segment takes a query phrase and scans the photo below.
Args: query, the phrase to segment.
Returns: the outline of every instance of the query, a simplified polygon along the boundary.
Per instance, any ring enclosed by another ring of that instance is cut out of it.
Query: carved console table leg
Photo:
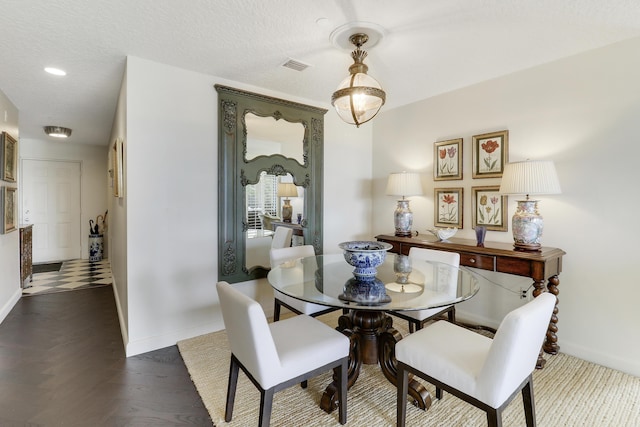
[[[397,361],[395,357],[395,344],[402,339],[402,335],[392,327],[379,335],[379,361],[381,369],[388,381],[397,387]],[[414,379],[412,374],[409,374],[408,381],[408,393],[411,398],[413,404],[423,410],[428,410],[432,403],[430,394],[422,384]]]
[[[534,298],[545,292],[544,281],[535,281],[533,285],[534,285],[534,289],[532,294]],[[544,356],[544,342],[540,351],[536,365],[536,369],[543,369],[546,363]]]
[[[557,325],[558,321],[558,298],[559,292],[558,287],[560,282],[558,276],[556,275],[549,278],[547,288],[549,292],[556,296],[556,305],[553,311],[543,348],[546,353],[554,355],[558,353],[561,347],[557,343],[557,333],[558,329]]]

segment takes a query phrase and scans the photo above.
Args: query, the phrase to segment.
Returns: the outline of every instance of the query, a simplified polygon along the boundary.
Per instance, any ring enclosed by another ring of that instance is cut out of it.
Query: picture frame
[[[508,129],[502,131],[482,134],[473,136],[472,139],[473,178],[492,178],[501,177],[508,159]]]
[[[122,198],[123,196],[123,141],[118,138],[114,142],[112,149],[112,168],[111,172],[113,195],[115,197]]]
[[[17,140],[3,130],[0,137],[0,147],[2,151],[1,153],[0,160],[2,164],[2,180],[9,182],[17,182],[17,173],[18,153]]]
[[[16,188],[3,186],[0,193],[0,203],[2,211],[2,233],[4,234],[17,230],[17,207]]]
[[[499,193],[499,185],[493,186],[482,186],[472,187],[472,226],[474,229],[478,226],[484,226],[487,230],[498,231],[507,231],[508,228],[507,217],[508,196]]]
[[[463,137],[455,139],[437,142],[434,143],[434,181],[449,180],[460,180],[463,178],[462,163],[462,153]]]
[[[461,188],[434,188],[435,211],[434,216],[434,225],[437,227],[453,227],[461,229],[463,228],[463,195],[464,189],[460,187]]]

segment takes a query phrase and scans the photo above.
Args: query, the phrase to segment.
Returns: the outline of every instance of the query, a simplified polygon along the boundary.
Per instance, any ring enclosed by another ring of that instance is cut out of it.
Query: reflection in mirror
[[[247,131],[247,143],[246,160],[249,161],[261,155],[269,156],[275,154],[280,154],[285,157],[295,159],[302,165],[304,161],[303,154],[304,126],[300,123],[292,123],[285,120],[277,120],[272,117],[261,117],[248,112],[245,116],[245,120]]]
[[[246,198],[245,207],[246,216],[245,220],[247,225],[246,234],[246,265],[250,268],[258,266],[269,268],[270,263],[269,254],[275,227],[286,221],[295,224],[300,224],[303,216],[304,202],[304,188],[293,185],[293,177],[289,174],[279,177],[269,174],[262,170],[258,183],[247,185],[245,189]],[[293,236],[293,245],[304,245],[303,237],[299,233]],[[281,190],[290,185],[296,194],[284,197]]]

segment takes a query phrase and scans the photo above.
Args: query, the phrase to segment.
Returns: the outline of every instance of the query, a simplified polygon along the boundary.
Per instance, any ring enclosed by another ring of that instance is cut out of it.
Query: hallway
[[[125,357],[116,308],[111,285],[101,287],[22,297],[0,326],[0,426],[174,426],[181,425],[212,426],[210,418],[191,380],[176,346],[171,347],[128,358]]]

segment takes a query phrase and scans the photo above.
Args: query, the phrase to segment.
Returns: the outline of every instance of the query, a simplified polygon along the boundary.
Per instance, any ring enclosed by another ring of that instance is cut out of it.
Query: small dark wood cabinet
[[[32,254],[32,232],[33,224],[19,226],[20,252],[20,271],[21,287],[26,287],[25,284],[26,279],[29,278],[30,283],[33,279]]]
[[[452,238],[447,241],[440,241],[430,238],[420,236],[412,237],[399,237],[392,235],[377,235],[376,240],[387,242],[393,246],[390,252],[407,255],[411,247],[419,247],[460,253],[460,264],[464,266],[533,278],[534,289],[533,294],[534,298],[545,291],[545,281],[547,281],[546,290],[557,297],[559,293],[558,287],[560,282],[558,276],[562,270],[562,257],[566,254],[562,249],[547,247],[542,247],[540,251],[525,251],[515,250],[511,243],[485,242],[483,247],[476,246],[476,240]],[[557,342],[558,308],[556,304],[548,329],[543,349],[546,353],[557,354],[560,348]],[[538,368],[542,368],[546,362],[541,356],[538,362]]]

